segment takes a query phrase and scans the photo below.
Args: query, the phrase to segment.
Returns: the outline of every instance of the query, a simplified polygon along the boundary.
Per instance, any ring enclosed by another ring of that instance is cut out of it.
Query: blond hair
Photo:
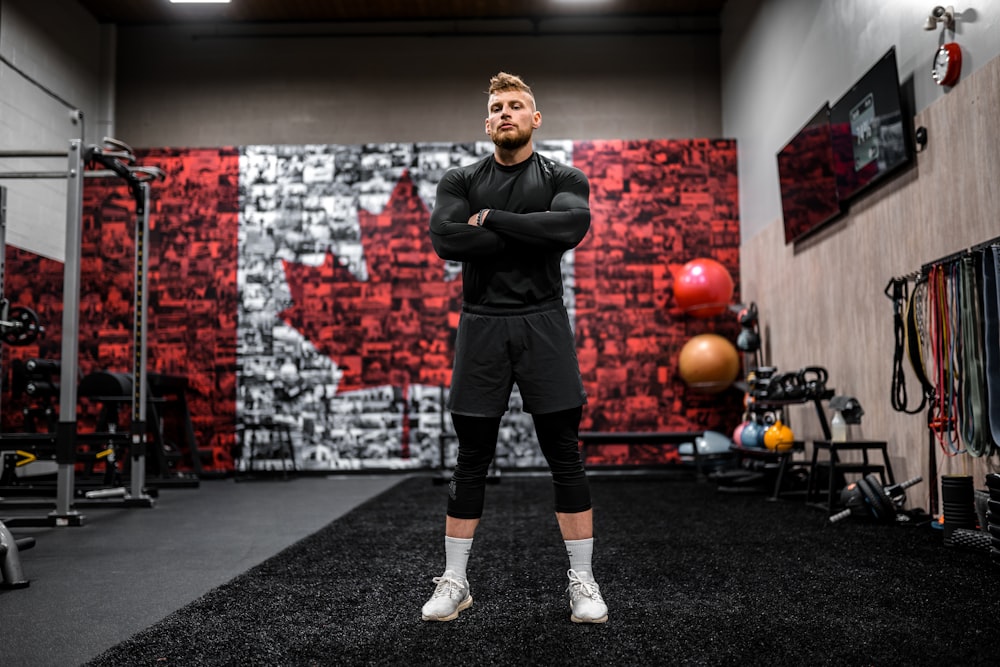
[[[489,96],[500,92],[513,91],[520,91],[526,93],[534,101],[534,95],[529,85],[524,82],[519,76],[501,71],[490,79],[490,85],[488,91]]]

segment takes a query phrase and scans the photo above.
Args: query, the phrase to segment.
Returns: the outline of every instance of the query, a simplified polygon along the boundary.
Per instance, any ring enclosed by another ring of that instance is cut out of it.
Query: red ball
[[[726,312],[732,300],[734,289],[734,282],[728,270],[718,261],[708,258],[697,258],[686,263],[675,276],[674,285],[674,296],[676,304],[687,314],[699,318],[705,318],[720,315]]]

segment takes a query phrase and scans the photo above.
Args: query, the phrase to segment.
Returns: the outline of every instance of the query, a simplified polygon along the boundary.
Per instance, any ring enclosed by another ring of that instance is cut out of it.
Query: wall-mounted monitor
[[[825,103],[778,153],[777,157],[785,239],[786,245],[800,240],[840,214],[842,210],[838,195],[831,135],[829,103]]]
[[[846,202],[913,161],[914,151],[910,129],[911,121],[903,106],[899,83],[895,48],[893,47],[830,108],[830,120],[838,194],[841,201]]]

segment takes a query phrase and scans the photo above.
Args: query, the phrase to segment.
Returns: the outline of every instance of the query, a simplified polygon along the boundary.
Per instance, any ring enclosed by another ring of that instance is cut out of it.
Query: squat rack
[[[145,492],[147,377],[146,305],[147,283],[146,239],[148,235],[150,181],[165,179],[165,174],[159,167],[135,165],[135,154],[129,146],[115,139],[105,137],[102,145],[83,146],[81,139],[75,138],[69,141],[68,151],[23,150],[0,151],[0,158],[67,158],[66,170],[17,171],[0,172],[0,179],[67,179],[67,193],[60,382],[59,420],[56,433],[57,480],[55,509],[49,514],[46,524],[56,526],[81,526],[85,518],[74,508],[76,448],[78,435],[77,396],[83,195],[84,178],[119,177],[125,180],[136,203],[133,346],[130,454],[132,459],[130,485],[121,503],[126,506],[153,507],[153,500]],[[0,235],[0,275],[2,277],[6,251]],[[5,228],[6,209],[0,206],[0,228]],[[104,169],[85,170],[88,164],[101,165]],[[74,111],[74,120],[82,120],[82,112]],[[3,287],[0,283],[0,299],[3,295]]]

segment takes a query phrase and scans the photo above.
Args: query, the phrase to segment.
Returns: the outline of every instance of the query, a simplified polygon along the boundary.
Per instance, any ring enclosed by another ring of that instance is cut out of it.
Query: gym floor
[[[160,489],[153,508],[106,508],[81,510],[85,524],[78,527],[44,528],[10,528],[16,538],[35,536],[37,545],[20,553],[21,568],[30,585],[20,589],[0,589],[0,662],[6,667],[39,667],[81,664],[317,530],[402,480],[403,476],[334,475],[251,481],[203,480],[197,488]],[[0,504],[0,519],[47,515],[47,510],[25,511]]]

